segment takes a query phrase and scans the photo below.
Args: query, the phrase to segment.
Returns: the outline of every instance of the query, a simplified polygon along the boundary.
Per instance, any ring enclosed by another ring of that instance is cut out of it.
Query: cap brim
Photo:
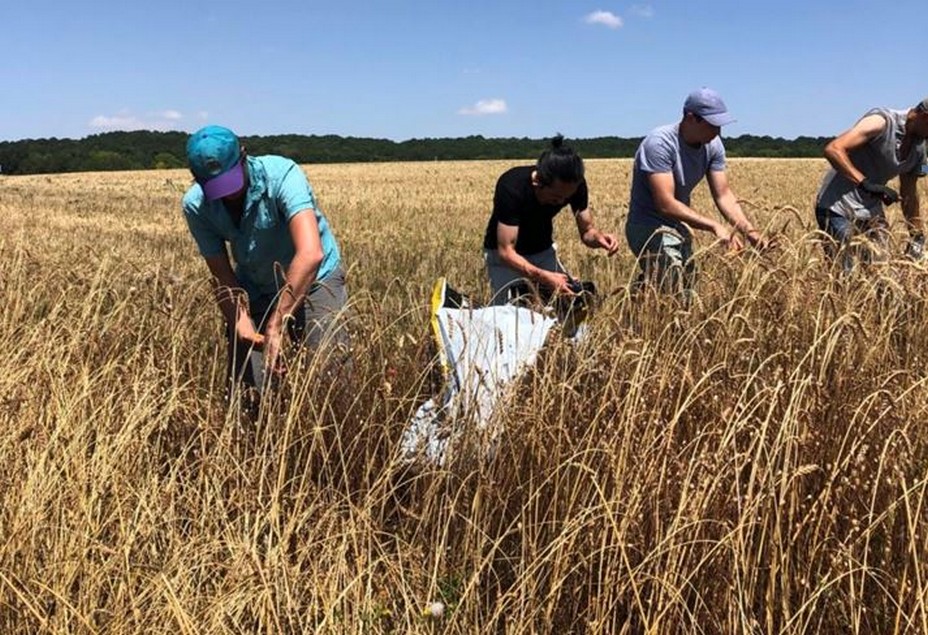
[[[708,115],[702,115],[702,118],[711,124],[719,127],[727,125],[736,121],[734,117],[727,112]]]
[[[205,196],[209,200],[214,200],[238,193],[244,187],[244,175],[242,163],[240,160],[234,167],[220,175],[200,184]]]

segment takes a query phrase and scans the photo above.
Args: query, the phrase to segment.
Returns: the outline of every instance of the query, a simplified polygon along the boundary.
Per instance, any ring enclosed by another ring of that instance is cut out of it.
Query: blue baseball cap
[[[715,126],[724,126],[735,121],[734,117],[729,113],[723,100],[717,92],[709,88],[703,87],[689,94],[684,104],[684,112],[688,112],[698,116]]]
[[[237,136],[227,128],[211,124],[195,132],[189,137],[186,148],[189,167],[208,200],[214,200],[237,193],[244,187],[241,147]]]

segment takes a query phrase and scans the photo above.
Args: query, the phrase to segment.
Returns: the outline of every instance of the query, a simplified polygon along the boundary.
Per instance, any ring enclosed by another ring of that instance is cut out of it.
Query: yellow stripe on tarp
[[[442,368],[445,373],[450,372],[450,367],[447,355],[444,346],[444,342],[441,334],[438,316],[438,311],[443,307],[444,301],[444,292],[446,285],[446,279],[443,277],[439,277],[433,286],[431,301],[431,312],[430,319],[432,330],[432,335],[437,347]]]

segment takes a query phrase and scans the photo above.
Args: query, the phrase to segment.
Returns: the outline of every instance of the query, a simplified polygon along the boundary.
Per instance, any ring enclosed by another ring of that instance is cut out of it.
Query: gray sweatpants
[[[348,331],[338,318],[347,302],[347,293],[344,270],[339,266],[325,278],[314,283],[300,308],[294,312],[294,319],[287,324],[289,335],[292,341],[317,351],[322,343],[332,347],[348,345]],[[240,341],[231,333],[227,333],[228,377],[230,384],[240,383],[263,390],[267,387],[265,378],[263,353]],[[260,332],[264,333],[267,320],[276,301],[276,296],[265,295],[250,299],[249,309],[253,321]]]
[[[501,259],[497,250],[484,249],[484,257],[491,288],[491,299],[489,304],[494,305],[506,304],[509,300],[509,291],[518,285],[527,281],[521,274],[504,263]],[[567,274],[556,255],[556,245],[536,254],[522,256],[536,267],[549,271]]]

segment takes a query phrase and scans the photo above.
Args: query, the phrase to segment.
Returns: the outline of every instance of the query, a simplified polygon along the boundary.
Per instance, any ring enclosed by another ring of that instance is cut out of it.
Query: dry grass
[[[181,220],[178,200],[188,180],[182,171],[1,178],[0,183],[0,325],[7,341],[0,377],[0,633],[249,633],[253,632],[410,633],[809,633],[928,633],[928,507],[926,271],[905,261],[837,282],[811,240],[811,202],[824,167],[823,161],[731,161],[732,185],[758,223],[784,233],[781,249],[771,257],[723,258],[703,240],[698,301],[688,309],[660,297],[633,301],[624,291],[635,269],[627,252],[608,260],[581,247],[566,213],[557,226],[564,262],[609,293],[591,324],[593,337],[579,348],[555,342],[503,412],[505,440],[491,463],[465,447],[446,468],[405,472],[394,455],[404,423],[430,387],[426,298],[438,274],[477,297],[487,297],[479,246],[496,178],[508,162],[314,166],[307,169],[344,249],[354,307],[352,375],[333,384],[311,359],[291,377],[290,400],[250,424],[223,405],[221,329],[203,267]],[[629,186],[628,161],[589,161],[589,176],[598,225],[621,233]],[[425,618],[422,609],[440,599],[447,607],[441,618]],[[696,204],[708,209],[703,188]]]

